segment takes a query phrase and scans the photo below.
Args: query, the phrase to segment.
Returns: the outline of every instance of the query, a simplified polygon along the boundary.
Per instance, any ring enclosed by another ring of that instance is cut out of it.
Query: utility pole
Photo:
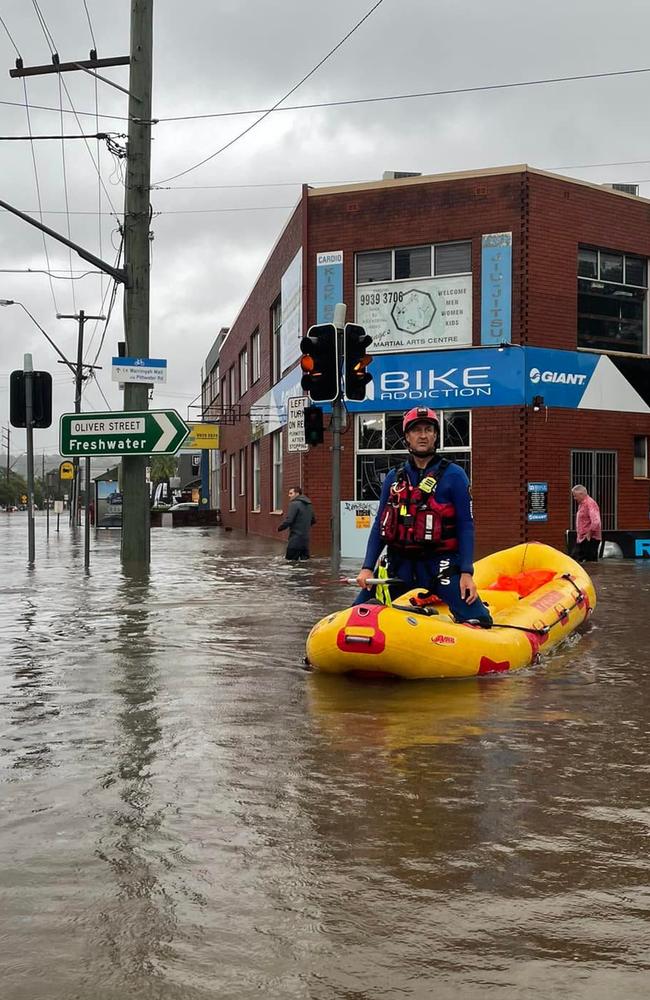
[[[127,357],[149,358],[149,312],[150,276],[149,253],[152,68],[153,32],[153,0],[132,0],[131,15],[130,67],[125,215],[125,268],[127,278],[125,292],[125,332]],[[150,560],[150,501],[146,473],[147,458],[125,455],[122,459],[123,504],[122,544],[121,553],[123,567],[129,566],[135,569],[147,568]],[[146,384],[124,383],[124,411],[140,411],[148,409],[148,388]]]
[[[73,319],[78,322],[77,359],[74,369],[75,379],[75,389],[74,412],[79,414],[81,410],[83,381],[85,377],[83,371],[85,367],[91,370],[102,366],[84,365],[83,360],[84,330],[85,323],[89,320],[106,320],[104,315],[87,315],[84,310],[80,310],[78,314],[57,314],[57,319]],[[79,457],[74,457],[73,462],[76,471],[72,482],[71,517],[73,532],[76,532],[77,525],[79,492]],[[90,461],[89,457],[86,461]]]
[[[343,423],[345,411],[342,399],[341,379],[339,373],[339,391],[337,397],[332,403],[332,414],[330,427],[332,435],[332,497],[331,520],[331,572],[334,577],[338,576],[340,570],[341,524],[340,500],[341,488],[341,430]],[[338,346],[338,359],[343,357],[343,334],[347,308],[345,304],[339,302],[334,309],[333,322],[337,330]]]
[[[6,447],[6,481],[7,491],[9,488],[10,462],[10,440],[11,434],[9,425],[5,428],[2,428],[2,445]],[[7,500],[7,504],[9,507],[9,500]]]
[[[75,394],[74,409],[75,413],[81,413],[82,393],[84,375],[83,368],[94,369],[102,366],[84,365],[83,360],[84,331],[85,323],[89,320],[103,321],[106,317],[102,315],[87,315],[84,310],[79,310],[79,314],[57,314],[57,319],[74,319],[78,322],[77,359],[75,369]],[[75,473],[72,483],[72,493],[71,516],[73,532],[76,532],[79,506],[80,486],[80,470],[79,457],[74,457],[73,461]],[[90,538],[89,517],[89,507],[90,457],[86,457],[85,461],[86,471],[86,485],[84,535],[85,568],[89,569],[89,542]]]
[[[35,546],[34,513],[33,507],[34,501],[34,467],[33,444],[33,363],[31,354],[24,354],[25,413],[27,456],[28,540],[28,566],[33,566],[35,562]]]

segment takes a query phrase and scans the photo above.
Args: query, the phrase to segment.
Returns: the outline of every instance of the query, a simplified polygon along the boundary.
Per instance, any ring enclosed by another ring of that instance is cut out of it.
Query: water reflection
[[[118,619],[113,688],[121,703],[116,715],[115,764],[101,776],[101,787],[117,794],[120,804],[108,811],[109,829],[101,835],[97,856],[109,866],[117,889],[113,898],[100,909],[98,935],[117,972],[137,990],[139,981],[149,980],[156,972],[157,962],[166,956],[176,929],[175,905],[165,886],[164,874],[170,865],[163,848],[163,824],[165,808],[156,798],[154,786],[158,746],[162,735],[157,702],[159,674],[152,651],[153,638],[149,613],[151,598],[148,578],[122,578],[116,594],[115,606]]]

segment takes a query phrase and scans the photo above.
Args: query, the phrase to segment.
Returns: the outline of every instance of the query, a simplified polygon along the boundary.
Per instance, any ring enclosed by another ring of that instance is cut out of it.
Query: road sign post
[[[146,410],[102,413],[62,414],[60,421],[60,454],[65,457],[122,456],[142,456],[154,454],[175,454],[188,436],[190,429],[175,410]]]

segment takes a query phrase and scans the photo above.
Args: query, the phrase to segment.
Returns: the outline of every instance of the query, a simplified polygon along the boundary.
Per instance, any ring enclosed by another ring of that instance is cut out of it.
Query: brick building
[[[224,525],[275,538],[288,487],[299,482],[312,499],[318,520],[312,539],[314,552],[328,552],[331,478],[328,442],[305,453],[287,451],[287,398],[300,395],[299,338],[315,322],[330,321],[335,301],[347,302],[347,320],[362,323],[373,337],[372,398],[350,405],[341,470],[342,500],[363,502],[372,510],[386,471],[405,457],[399,433],[400,413],[421,400],[442,411],[442,450],[465,467],[472,481],[478,555],[530,538],[562,547],[573,518],[570,485],[582,481],[600,502],[606,529],[650,534],[648,462],[650,427],[650,364],[648,334],[647,261],[650,256],[650,202],[642,198],[522,166],[472,172],[400,179],[323,189],[303,188],[301,199],[219,351],[207,412],[221,419],[220,504]]]

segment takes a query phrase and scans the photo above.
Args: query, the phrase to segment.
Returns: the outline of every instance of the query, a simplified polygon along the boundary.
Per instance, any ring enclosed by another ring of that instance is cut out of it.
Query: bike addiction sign
[[[383,411],[403,409],[420,403],[443,408],[491,406],[514,406],[522,404],[525,360],[523,350],[511,346],[502,351],[489,348],[430,353],[400,354],[399,358],[387,354],[375,356],[372,366],[373,382],[368,385],[366,399],[362,402],[346,401],[349,411]]]
[[[362,325],[373,338],[372,354],[438,349],[472,345],[472,275],[464,276],[428,278],[361,285],[356,288],[356,322]]]

